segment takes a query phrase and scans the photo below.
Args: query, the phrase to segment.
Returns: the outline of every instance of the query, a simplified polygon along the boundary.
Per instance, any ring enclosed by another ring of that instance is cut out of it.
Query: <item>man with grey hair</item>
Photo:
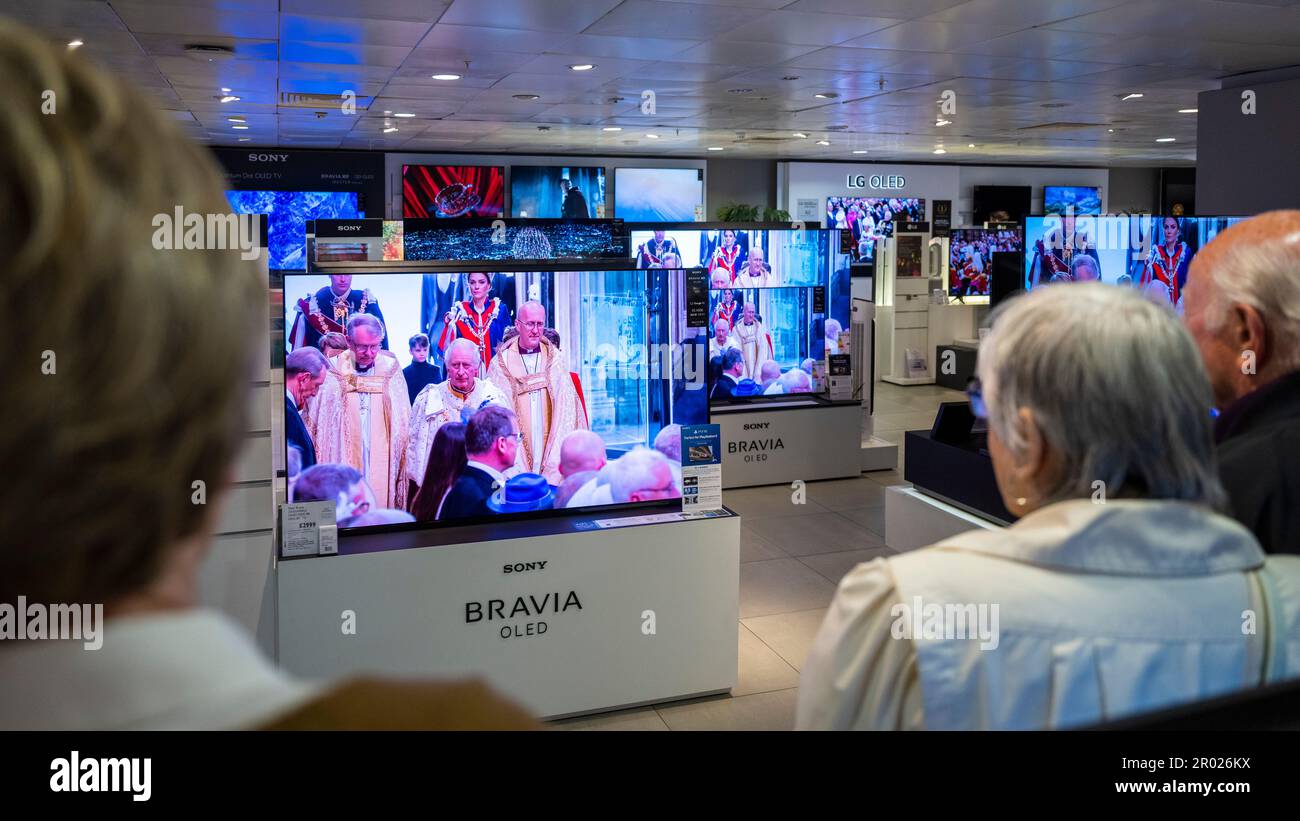
[[[794,394],[811,392],[812,388],[811,376],[805,371],[800,368],[792,368],[780,376],[764,393],[768,395],[779,394]]]
[[[1253,531],[1268,553],[1300,553],[1300,463],[1295,457],[1300,451],[1300,209],[1268,212],[1228,227],[1193,258],[1183,292],[1184,322],[1195,339],[1212,384],[1219,415],[1215,428],[1219,469],[1235,518]]]
[[[401,367],[395,355],[381,347],[386,335],[383,323],[369,313],[356,313],[347,321],[346,332],[349,349],[335,358],[335,368],[328,371],[316,403],[310,410],[307,423],[316,445],[318,461],[348,465],[360,471],[375,495],[378,507],[404,509],[407,493],[404,471],[408,440],[411,407]]]
[[[659,452],[642,446],[638,446],[608,464],[606,470],[611,498],[614,503],[639,502],[680,497],[681,493],[676,483],[675,475],[667,459]]]
[[[301,469],[311,468],[316,463],[316,451],[313,441],[301,414],[312,398],[316,396],[325,380],[328,367],[325,355],[315,348],[298,348],[287,355],[285,365],[286,402],[285,435],[287,444],[298,449],[301,454]]]

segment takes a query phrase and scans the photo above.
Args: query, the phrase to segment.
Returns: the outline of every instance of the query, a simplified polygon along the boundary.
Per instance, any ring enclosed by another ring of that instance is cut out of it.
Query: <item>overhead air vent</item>
[[[281,91],[279,97],[279,106],[292,108],[338,110],[345,98],[341,95],[289,92]],[[360,110],[368,109],[373,98],[357,96],[355,100],[356,108]]]
[[[233,47],[215,44],[187,44],[184,48],[186,55],[194,58],[211,62],[231,60],[235,55]]]

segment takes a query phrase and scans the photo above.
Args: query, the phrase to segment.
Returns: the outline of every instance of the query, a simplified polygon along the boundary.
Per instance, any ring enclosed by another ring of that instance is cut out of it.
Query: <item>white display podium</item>
[[[796,399],[711,408],[711,422],[719,424],[722,440],[722,472],[724,489],[858,476],[863,469],[862,408],[858,400],[835,402],[809,397]]]
[[[659,508],[438,530],[367,535],[368,552],[280,561],[278,566],[279,656],[282,666],[296,676],[333,678],[364,673],[445,678],[480,677],[539,717],[554,718],[729,691],[736,683],[740,517],[732,515],[689,521]],[[411,539],[464,538],[459,542],[410,548]],[[350,539],[343,539],[339,551],[348,554]]]
[[[974,529],[998,530],[1003,526],[926,494],[912,486],[894,486],[886,489],[885,502],[885,539],[887,546],[901,553],[929,546],[958,534]]]

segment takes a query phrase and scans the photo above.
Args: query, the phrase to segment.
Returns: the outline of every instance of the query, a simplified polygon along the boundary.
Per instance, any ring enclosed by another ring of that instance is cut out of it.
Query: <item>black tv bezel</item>
[[[373,535],[427,530],[440,532],[463,526],[475,526],[596,514],[613,513],[630,510],[656,510],[681,509],[681,497],[667,499],[574,508],[564,508],[454,519],[444,524],[433,521],[373,525],[362,528],[338,528],[340,543]],[[453,270],[433,270],[419,261],[377,263],[373,261],[326,264],[307,271],[288,271],[286,276],[319,276],[334,273],[420,276],[432,273],[459,273],[471,270],[495,273],[558,273],[624,271],[650,271],[633,266],[613,267],[589,262],[566,264],[547,259],[548,265],[531,265],[505,260],[502,264],[466,266],[461,260]],[[286,299],[286,284],[283,275],[271,290],[279,292],[282,302]],[[275,481],[283,480],[282,489],[287,503],[291,503],[288,497],[288,475],[286,471],[275,477]],[[289,442],[285,436],[283,454],[287,465]],[[273,366],[283,375],[284,361],[279,361]],[[706,395],[706,418],[703,424],[709,423],[709,403]],[[701,269],[652,269],[686,272]],[[283,348],[283,356],[288,357],[287,343]]]
[[[531,260],[518,258],[506,260],[426,260],[406,258],[404,241],[404,262],[437,264],[452,263],[466,263],[481,269],[484,265],[505,264],[528,264],[532,266],[526,270],[540,270],[536,266],[552,263],[562,264],[618,261],[630,257],[629,236],[622,220],[615,218],[588,218],[584,219],[503,217],[497,218],[475,217],[453,218],[426,218],[402,218],[404,238],[421,229],[434,228],[457,230],[468,228],[491,228],[502,222],[506,228],[545,225],[609,225],[611,229],[611,242],[620,248],[617,256],[563,257]],[[622,270],[610,268],[601,270]]]

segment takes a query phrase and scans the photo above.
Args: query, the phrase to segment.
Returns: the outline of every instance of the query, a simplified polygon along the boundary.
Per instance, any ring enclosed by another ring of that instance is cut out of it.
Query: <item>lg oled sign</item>
[[[847,188],[852,189],[893,190],[902,190],[906,184],[904,175],[887,175],[877,174],[869,175],[857,174],[848,174],[847,179]]]

